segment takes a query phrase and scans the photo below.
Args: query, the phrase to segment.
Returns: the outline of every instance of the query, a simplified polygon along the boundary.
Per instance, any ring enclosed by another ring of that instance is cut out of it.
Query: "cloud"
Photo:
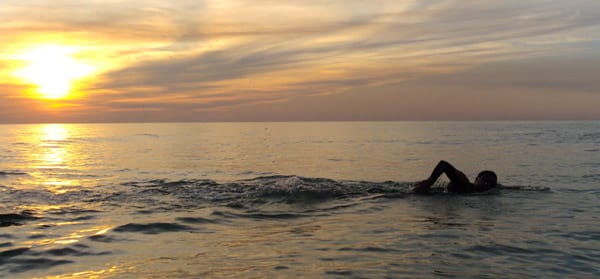
[[[63,34],[86,46],[90,55],[96,54],[112,65],[85,89],[85,99],[71,101],[82,106],[99,110],[137,111],[145,109],[164,112],[187,111],[186,117],[200,111],[236,109],[246,106],[250,109],[258,104],[290,102],[306,97],[348,92],[360,88],[379,88],[387,84],[394,84],[465,71],[484,64],[541,57],[564,56],[570,53],[584,52],[591,48],[589,44],[600,40],[600,2],[593,0],[558,1],[548,0],[480,2],[443,0],[385,1],[273,1],[269,0],[243,1],[85,1],[10,1],[4,1],[0,16],[5,23],[0,30],[6,36],[0,42],[10,46],[30,34]],[[517,75],[490,75],[482,78],[492,84],[511,84],[524,88],[545,88],[567,93],[573,88],[594,87],[592,76],[582,73],[576,81],[553,78],[554,83],[546,81],[553,73],[530,80]],[[452,87],[458,88],[479,82],[473,72],[469,79],[456,78]]]
[[[548,59],[544,57],[528,59],[515,63],[510,61],[494,62],[471,68],[465,71],[428,76],[397,83],[353,88],[342,94],[315,96],[299,96],[290,102],[274,105],[266,104],[253,107],[241,107],[229,112],[225,111],[204,116],[213,119],[229,119],[237,117],[243,119],[260,121],[275,119],[291,121],[310,120],[447,120],[513,120],[590,119],[600,119],[600,114],[596,104],[600,102],[600,82],[588,79],[598,71],[598,58],[583,62],[581,57]],[[524,85],[517,81],[534,81]],[[582,86],[579,81],[587,81]]]

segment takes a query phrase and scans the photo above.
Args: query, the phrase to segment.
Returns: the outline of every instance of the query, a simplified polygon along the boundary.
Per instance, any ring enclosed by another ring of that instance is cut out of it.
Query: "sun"
[[[42,98],[49,99],[62,99],[67,97],[71,92],[73,86],[76,81],[91,74],[94,68],[77,60],[74,56],[76,52],[76,48],[67,46],[51,45],[35,47],[18,55],[19,59],[24,60],[26,66],[14,73],[26,82],[32,84],[36,87],[36,91]]]

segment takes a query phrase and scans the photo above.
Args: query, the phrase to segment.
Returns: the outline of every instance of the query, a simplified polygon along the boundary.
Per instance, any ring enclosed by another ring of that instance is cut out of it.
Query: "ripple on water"
[[[27,173],[19,171],[0,171],[0,176],[4,176],[19,175],[17,176],[23,175],[27,175]]]
[[[581,241],[596,241],[600,240],[600,231],[582,231],[580,232],[572,232],[561,234],[559,236],[573,239]]]
[[[33,213],[28,211],[24,211],[20,214],[16,213],[0,214],[0,227],[16,226],[23,225],[23,222],[33,220],[39,219],[39,217],[33,216]]]
[[[324,272],[328,275],[341,276],[347,277],[348,276],[351,276],[355,273],[349,270],[336,270],[334,271],[328,271]]]
[[[16,248],[0,252],[0,270],[12,272],[17,273],[28,271],[34,269],[45,269],[54,266],[62,264],[70,263],[73,261],[65,260],[56,260],[49,258],[20,258],[19,256],[27,255],[30,256],[34,256],[37,254],[32,252],[30,248]]]
[[[16,249],[12,249],[0,252],[0,262],[1,262],[9,258],[11,258],[22,254],[30,250],[30,248],[14,248]]]
[[[197,230],[188,226],[175,223],[166,223],[158,222],[156,223],[141,224],[133,223],[129,223],[125,225],[120,226],[114,229],[115,232],[134,232],[146,234],[157,234],[169,232],[192,231]]]
[[[515,246],[506,245],[500,244],[492,244],[490,245],[475,245],[465,249],[467,251],[481,253],[491,254],[495,255],[510,254],[532,254],[536,252],[533,250],[527,249]]]
[[[64,248],[60,248],[47,250],[41,253],[37,253],[40,255],[59,256],[91,256],[104,255],[108,255],[112,253],[107,251],[103,252],[98,252],[98,253],[83,251],[80,249],[75,249],[70,247],[66,247]]]
[[[266,213],[254,213],[238,214],[234,214],[238,217],[253,219],[259,220],[270,219],[279,219],[286,220],[300,218],[308,216],[303,214],[289,213],[268,213],[264,212]]]
[[[12,260],[0,269],[1,270],[8,270],[9,272],[18,273],[30,271],[36,269],[47,269],[59,265],[73,263],[73,261],[67,260],[56,260],[49,258],[28,258],[26,259],[16,259]]]
[[[123,238],[118,238],[113,236],[105,235],[101,235],[103,234],[99,235],[93,235],[88,237],[89,240],[97,242],[106,243],[111,243],[123,241],[130,241],[129,239]]]
[[[211,224],[220,223],[219,221],[211,219],[199,217],[179,217],[175,219],[177,220],[185,223],[194,224]]]
[[[28,271],[35,269],[46,269],[54,266],[75,262],[71,259],[78,257],[87,256],[94,256],[109,255],[113,253],[109,251],[97,252],[89,251],[90,247],[82,244],[76,244],[68,247],[58,248],[36,251],[34,248],[22,247],[5,250],[0,252],[0,270],[18,273]]]
[[[402,251],[396,249],[379,247],[373,246],[369,246],[367,247],[358,248],[344,247],[337,250],[340,251],[346,251],[365,252],[384,253],[401,253]]]

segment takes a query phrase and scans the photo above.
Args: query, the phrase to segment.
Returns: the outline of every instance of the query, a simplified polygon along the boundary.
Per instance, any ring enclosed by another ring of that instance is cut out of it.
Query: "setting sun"
[[[27,63],[25,67],[15,73],[16,75],[23,79],[23,80],[36,86],[36,92],[46,99],[60,99],[65,98],[69,95],[75,81],[91,74],[93,68],[89,65],[83,63],[74,58],[75,48],[66,46],[42,46],[27,51],[18,56]]]

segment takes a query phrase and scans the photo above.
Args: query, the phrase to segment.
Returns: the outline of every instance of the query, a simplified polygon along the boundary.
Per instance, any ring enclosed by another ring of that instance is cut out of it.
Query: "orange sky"
[[[600,119],[600,77],[600,0],[447,1],[425,0],[401,1],[271,1],[267,0],[145,1],[3,0],[0,9],[0,123],[45,122],[214,121],[375,120],[500,120],[523,119]]]

